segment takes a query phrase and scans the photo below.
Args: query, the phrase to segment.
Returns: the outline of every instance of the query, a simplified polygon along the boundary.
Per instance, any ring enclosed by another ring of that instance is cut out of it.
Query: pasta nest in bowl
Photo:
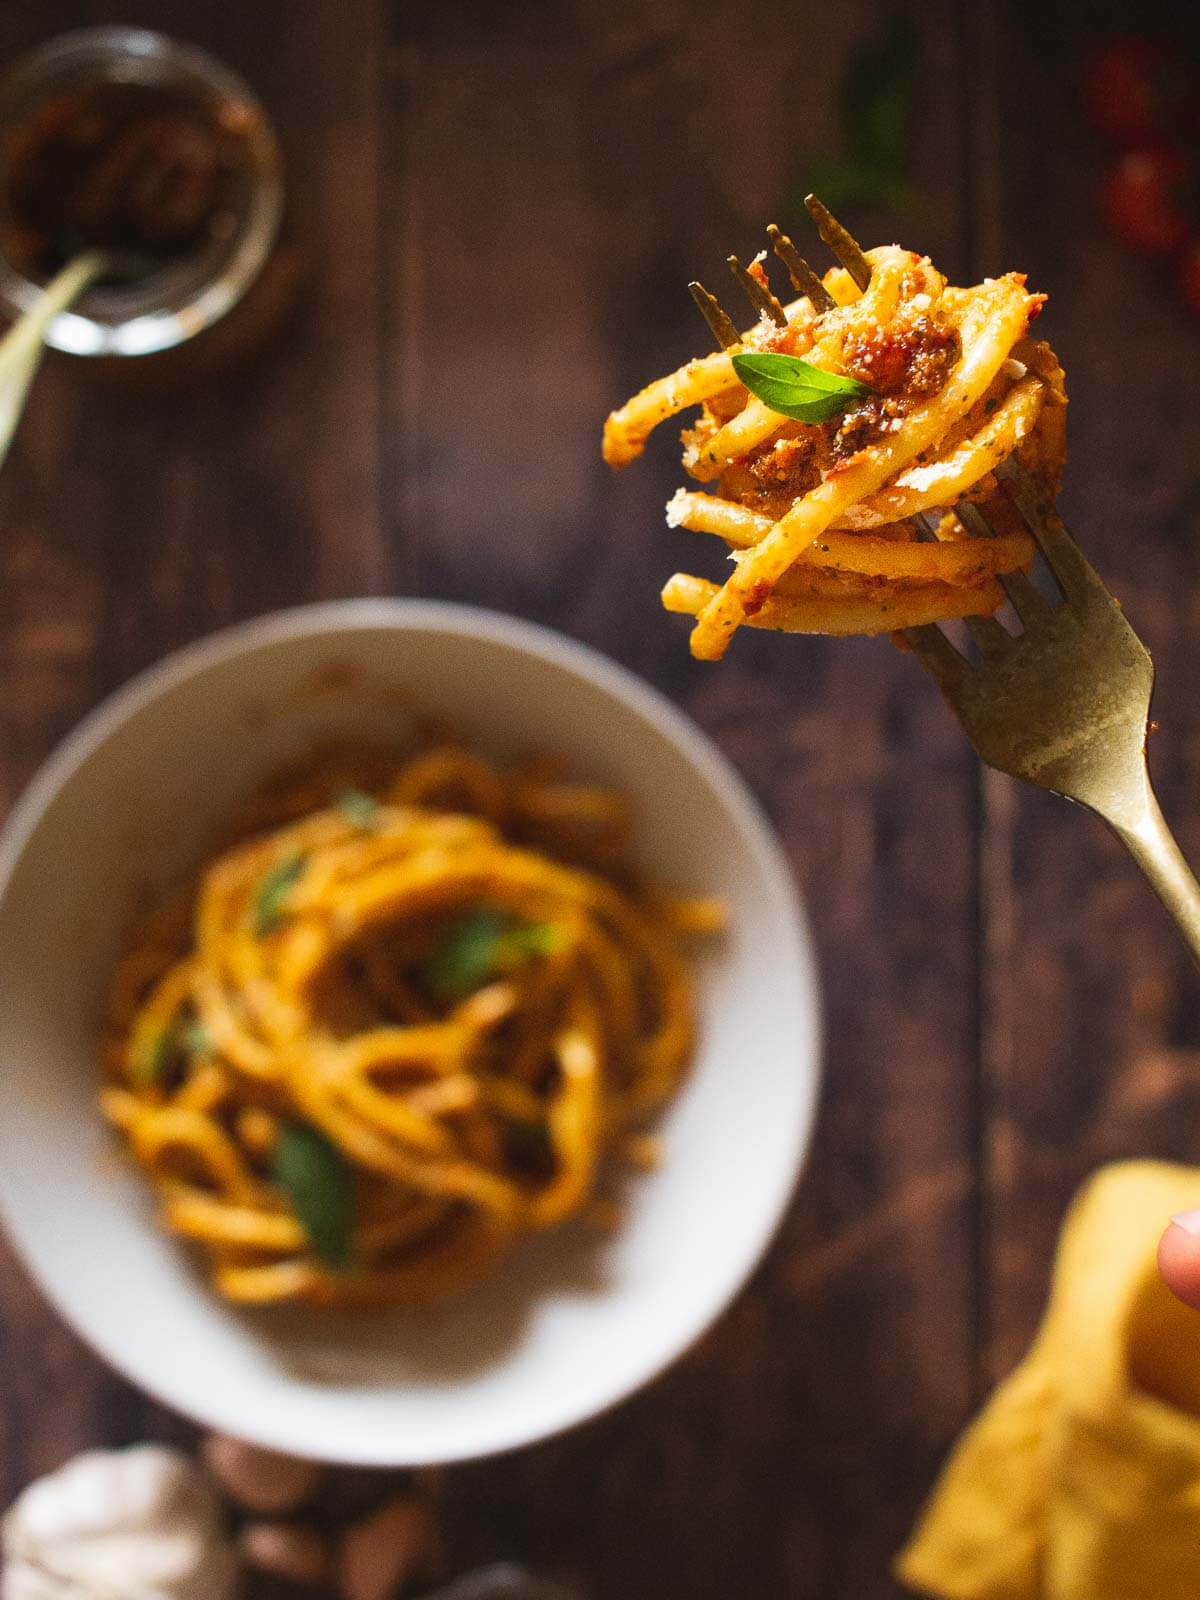
[[[101,1106],[158,1194],[165,1227],[199,1247],[216,1292],[239,1304],[299,1302],[362,1309],[437,1301],[483,1274],[520,1238],[584,1214],[603,1221],[607,1165],[650,1160],[653,1149],[639,1131],[679,1085],[693,1045],[693,989],[680,944],[685,932],[716,928],[723,914],[715,903],[657,898],[635,885],[628,869],[629,806],[620,793],[566,782],[551,762],[504,768],[449,742],[400,760],[380,752],[327,750],[277,778],[242,811],[228,844],[176,898],[146,918],[115,977],[105,1033]]]

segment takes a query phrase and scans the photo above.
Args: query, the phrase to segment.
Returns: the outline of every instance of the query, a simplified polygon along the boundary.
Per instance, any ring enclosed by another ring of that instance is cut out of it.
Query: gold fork
[[[1125,845],[1176,922],[1195,960],[1200,964],[1200,887],[1165,822],[1151,787],[1145,751],[1154,671],[1150,654],[1052,506],[1045,504],[1019,462],[1012,457],[996,470],[1003,487],[1040,550],[1062,594],[1062,604],[1052,604],[1023,572],[999,578],[1022,627],[1015,635],[993,618],[963,619],[980,658],[971,662],[935,624],[905,630],[904,640],[938,684],[981,759],[989,766],[1073,800],[1097,814]],[[823,240],[860,288],[866,288],[870,269],[859,245],[812,195],[806,203]],[[955,513],[974,537],[995,535],[979,505],[960,500]],[[774,250],[789,266],[796,289],[807,292],[807,262],[797,271],[789,261],[792,244],[772,228]]]
[[[1062,604],[1052,606],[1023,573],[1000,579],[1023,627],[1015,636],[993,619],[975,619],[968,625],[981,659],[973,665],[935,625],[906,630],[905,640],[938,683],[981,759],[992,767],[1076,801],[1100,816],[1128,849],[1178,925],[1194,957],[1200,964],[1200,887],[1164,820],[1151,786],[1146,759],[1146,739],[1154,674],[1152,659],[1116,601],[1052,507],[1044,504],[1020,464],[1010,460],[997,471],[1012,502],[1037,544],[1063,595]],[[977,506],[972,521],[988,526]]]

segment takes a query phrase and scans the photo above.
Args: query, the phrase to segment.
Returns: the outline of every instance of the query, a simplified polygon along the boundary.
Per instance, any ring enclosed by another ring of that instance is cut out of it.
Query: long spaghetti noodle
[[[1044,300],[1014,273],[967,288],[951,287],[928,259],[891,245],[866,252],[871,277],[862,291],[841,266],[825,274],[825,310],[804,295],[761,320],[735,343],[652,383],[607,418],[603,456],[615,468],[635,460],[655,426],[697,404],[700,420],[683,434],[685,469],[710,491],[679,491],[668,507],[668,523],[724,539],[735,565],[722,584],[677,573],[662,591],[666,609],[695,616],[691,652],[702,659],[718,659],[741,624],[805,632],[881,634],[932,620],[993,613],[1004,599],[997,577],[1030,565],[1035,549],[1001,491],[995,468],[1015,453],[1051,499],[1056,491],[1065,444],[1063,373],[1050,347],[1027,336]],[[733,367],[735,356],[756,353],[783,354],[866,387],[825,421],[791,420],[745,389]],[[954,511],[963,500],[978,501],[1001,538],[971,537]],[[910,519],[922,515],[937,537],[922,543]],[[750,270],[766,290],[761,259]]]
[[[719,908],[704,902],[661,902],[635,890],[628,863],[630,809],[621,795],[573,784],[545,760],[501,769],[459,744],[443,742],[402,761],[371,750],[331,750],[271,783],[239,817],[232,841],[173,902],[148,919],[115,976],[104,1038],[102,1108],[158,1194],[164,1225],[200,1248],[215,1288],[229,1300],[372,1307],[432,1300],[455,1290],[495,1264],[520,1236],[556,1226],[594,1205],[607,1161],[645,1158],[644,1122],[671,1097],[686,1068],[693,1037],[692,993],[681,937],[719,924]]]

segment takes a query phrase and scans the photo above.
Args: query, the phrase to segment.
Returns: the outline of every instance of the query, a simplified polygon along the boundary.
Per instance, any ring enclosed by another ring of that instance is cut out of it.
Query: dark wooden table
[[[303,305],[276,343],[234,376],[155,395],[108,388],[61,360],[41,380],[0,486],[0,802],[8,804],[58,738],[103,694],[170,648],[234,619],[316,597],[408,592],[481,602],[553,624],[602,648],[664,689],[716,736],[770,808],[808,900],[822,955],[828,1027],[824,1104],[812,1164],[766,1267],[709,1338],[650,1392],[569,1438],[449,1474],[444,1508],[452,1565],[511,1555],[575,1580],[595,1599],[873,1600],[896,1593],[887,1569],[951,1439],[1036,1326],[1057,1226],[1072,1189],[1098,1161],[1127,1153],[1193,1154],[1200,1085],[1197,984],[1173,931],[1116,846],[1086,814],[982,773],[928,680],[888,644],[741,637],[722,668],[689,662],[682,628],[660,614],[655,593],[692,541],[663,529],[661,506],[680,474],[669,439],[620,479],[598,461],[599,423],[611,404],[705,344],[682,286],[695,273],[718,281],[727,251],[753,252],[807,156],[833,146],[836,80],[848,46],[878,24],[882,7],[860,0],[818,8],[754,0],[716,9],[701,31],[683,0],[424,5],[378,0],[10,0],[0,11],[0,58],[83,21],[140,20],[205,44],[246,72],[279,122],[307,275]],[[933,0],[921,10],[923,107],[913,164],[930,202],[903,230],[962,281],[1018,265],[1053,296],[1044,323],[1070,373],[1072,453],[1064,506],[1155,653],[1160,674],[1154,768],[1186,849],[1200,859],[1198,641],[1200,334],[1153,267],[1123,261],[1093,220],[1098,157],[1072,103],[1078,7]],[[0,1485],[7,1495],[76,1448],[187,1431],[108,1373],[50,1313],[10,1255],[0,1271]]]

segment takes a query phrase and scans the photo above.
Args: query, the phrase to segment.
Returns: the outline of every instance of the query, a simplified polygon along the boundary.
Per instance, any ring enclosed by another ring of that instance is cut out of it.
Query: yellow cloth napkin
[[[1103,1169],[1080,1191],[1068,1215],[1057,1252],[1050,1304],[1035,1344],[1021,1366],[1003,1383],[955,1449],[912,1540],[897,1562],[897,1576],[913,1590],[942,1600],[1197,1600],[1200,1595],[1200,1316],[1179,1304],[1157,1277],[1156,1247],[1171,1214],[1200,1207],[1200,1169],[1131,1161]]]

